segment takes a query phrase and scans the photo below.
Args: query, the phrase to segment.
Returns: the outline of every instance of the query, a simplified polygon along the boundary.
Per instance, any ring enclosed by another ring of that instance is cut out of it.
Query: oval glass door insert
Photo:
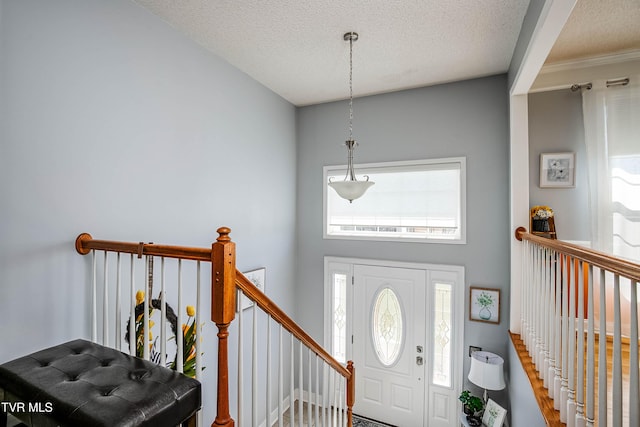
[[[379,291],[377,297],[374,299],[372,313],[372,331],[373,345],[376,354],[380,362],[387,367],[395,364],[400,355],[404,337],[403,332],[403,315],[401,306],[398,298],[395,292],[391,288],[387,287]]]

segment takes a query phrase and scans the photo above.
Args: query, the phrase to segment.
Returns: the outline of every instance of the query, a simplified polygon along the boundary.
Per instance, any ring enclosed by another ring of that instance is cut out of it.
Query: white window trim
[[[328,191],[329,187],[327,184],[329,176],[335,174],[336,172],[345,173],[347,165],[323,166],[323,239],[378,241],[405,242],[435,244],[439,243],[450,244],[466,244],[466,231],[467,227],[466,218],[466,157],[451,157],[446,158],[385,162],[358,164],[354,166],[357,176],[359,170],[379,168],[384,169],[390,169],[395,167],[406,168],[413,166],[418,166],[438,164],[460,164],[460,225],[461,231],[459,239],[411,238],[402,237],[366,236],[345,236],[329,235],[327,228],[328,217],[327,206]]]

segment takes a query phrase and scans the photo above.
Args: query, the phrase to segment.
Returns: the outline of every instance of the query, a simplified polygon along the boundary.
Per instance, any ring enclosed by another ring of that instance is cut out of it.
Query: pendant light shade
[[[350,113],[349,118],[349,139],[345,141],[348,151],[348,161],[347,172],[343,181],[329,181],[329,186],[333,188],[341,198],[349,200],[350,204],[354,200],[362,196],[375,182],[369,181],[369,177],[365,175],[365,181],[358,181],[355,174],[353,166],[353,152],[357,144],[353,137],[353,87],[352,83],[353,67],[353,42],[358,39],[358,34],[354,32],[349,32],[343,35],[344,41],[349,41],[350,45],[349,76],[350,100],[349,109]]]

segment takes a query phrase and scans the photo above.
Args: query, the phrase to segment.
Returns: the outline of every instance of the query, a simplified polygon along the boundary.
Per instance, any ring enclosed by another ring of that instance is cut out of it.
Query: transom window
[[[375,184],[360,198],[350,202],[341,198],[326,184],[324,201],[325,213],[324,238],[379,240],[401,240],[452,243],[465,243],[465,183],[466,167],[465,158],[448,158],[414,161],[358,165],[355,170],[359,180],[366,174]],[[347,166],[325,166],[324,171],[324,182],[343,179]]]

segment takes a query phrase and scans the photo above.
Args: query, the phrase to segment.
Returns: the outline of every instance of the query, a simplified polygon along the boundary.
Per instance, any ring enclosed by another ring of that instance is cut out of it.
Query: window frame
[[[334,175],[345,175],[348,165],[332,165],[323,167],[323,239],[376,241],[405,242],[436,244],[440,243],[449,244],[466,244],[466,233],[467,229],[466,214],[466,157],[454,157],[401,161],[354,164],[357,176],[367,175],[372,169],[387,170],[400,170],[405,168],[409,171],[419,166],[459,164],[460,176],[460,237],[456,239],[448,239],[421,237],[368,236],[348,235],[333,235],[328,233],[328,177]],[[366,193],[361,197],[368,197]]]

